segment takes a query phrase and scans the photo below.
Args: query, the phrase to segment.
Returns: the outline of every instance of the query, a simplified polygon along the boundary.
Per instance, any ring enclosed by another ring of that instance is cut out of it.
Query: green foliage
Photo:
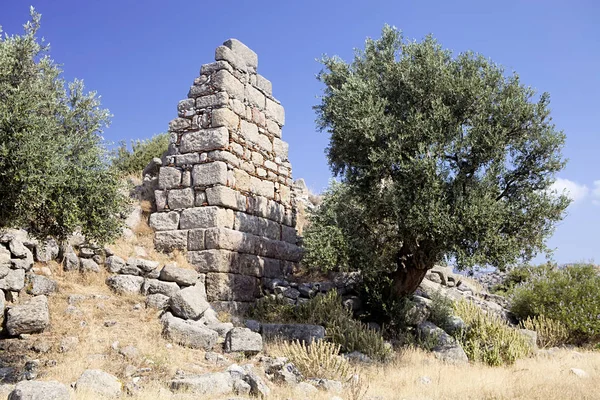
[[[131,174],[140,174],[153,158],[159,158],[168,150],[169,138],[168,134],[164,133],[156,135],[150,139],[146,140],[137,140],[131,142],[131,150],[129,150],[125,142],[121,142],[119,147],[115,150],[111,165],[122,175]]]
[[[519,318],[523,320],[529,317],[538,317],[542,316],[561,323],[568,329],[570,340],[576,343],[591,342],[600,339],[600,283],[600,274],[597,267],[589,264],[577,264],[565,268],[543,269],[536,271],[526,283],[515,288],[512,295],[511,304],[511,311]]]
[[[431,297],[432,302],[430,308],[430,314],[428,320],[445,331],[447,331],[454,313],[454,306],[453,301],[439,292],[434,292]]]
[[[491,289],[492,292],[498,294],[510,294],[514,288],[528,281],[533,274],[542,272],[545,270],[553,269],[555,267],[550,263],[537,266],[527,265],[520,265],[509,269],[503,282],[497,285]]]
[[[532,350],[529,340],[516,329],[510,326],[498,316],[486,313],[474,303],[463,300],[455,303],[455,314],[464,320],[469,329],[458,333],[457,337],[469,359],[473,361],[481,362],[493,366],[499,366],[507,364],[512,364],[518,359],[528,356]]]
[[[558,321],[555,321],[544,316],[540,315],[535,317],[529,317],[519,324],[522,328],[534,331],[537,333],[537,343],[540,348],[548,348],[563,345],[568,342],[569,335],[568,330],[564,324]]]
[[[125,199],[120,190],[118,176],[109,169],[107,152],[102,144],[101,130],[109,123],[109,112],[100,107],[100,101],[94,92],[86,94],[82,81],[76,80],[67,84],[61,75],[62,71],[47,54],[48,48],[37,40],[36,35],[40,25],[40,16],[31,8],[31,20],[25,26],[25,34],[0,37],[0,227],[16,227],[28,229],[31,234],[38,237],[54,236],[61,241],[78,229],[91,241],[105,242],[119,234],[121,226],[119,216]]]
[[[332,342],[340,345],[342,352],[359,351],[374,359],[383,360],[387,359],[390,354],[390,350],[380,334],[363,323],[354,319],[351,312],[343,306],[341,298],[336,291],[331,291],[326,294],[316,296],[305,303],[295,306],[289,305],[282,299],[265,297],[258,301],[256,305],[251,311],[250,316],[263,322],[279,322],[302,323],[322,325],[326,328],[327,338]]]
[[[340,345],[323,341],[316,341],[309,345],[296,341],[289,343],[284,341],[283,348],[283,353],[286,358],[298,368],[305,379],[321,379],[340,380],[345,381],[349,379],[350,369],[350,364],[344,357],[339,354],[340,350]]]
[[[316,108],[319,127],[330,134],[328,157],[333,173],[342,179],[345,198],[335,200],[336,219],[316,219],[315,232],[330,232],[319,225],[339,227],[333,242],[347,243],[335,254],[324,258],[325,268],[332,268],[337,260],[347,261],[349,269],[367,271],[377,280],[392,277],[392,294],[410,293],[422,278],[406,279],[404,271],[423,271],[444,260],[455,259],[459,268],[489,265],[501,268],[518,260],[529,260],[538,253],[548,250],[545,243],[570,202],[567,196],[549,191],[556,174],[566,165],[561,155],[565,135],[553,126],[550,115],[548,93],[537,96],[533,89],[524,85],[516,74],[506,75],[503,68],[481,55],[467,52],[455,56],[428,35],[422,42],[405,41],[397,30],[386,26],[379,40],[369,39],[350,64],[332,56],[323,59],[324,69],[318,76],[325,86],[321,102]],[[346,257],[348,246],[360,256]],[[347,211],[352,217],[340,218]]]

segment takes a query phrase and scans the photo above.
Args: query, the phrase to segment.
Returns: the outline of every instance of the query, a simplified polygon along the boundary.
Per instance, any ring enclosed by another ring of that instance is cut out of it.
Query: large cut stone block
[[[281,126],[285,124],[285,115],[283,106],[268,98],[267,97],[266,102],[265,115],[276,122]]]
[[[275,240],[280,240],[280,225],[276,222],[267,219],[241,212],[236,212],[235,214],[234,229],[259,236],[263,236]]]
[[[258,127],[254,124],[243,120],[239,123],[241,128],[240,133],[241,137],[245,140],[254,143],[258,143],[259,138]]]
[[[323,339],[325,335],[325,328],[319,325],[297,324],[261,324],[261,332],[264,338],[273,339],[277,338],[290,341],[294,340],[298,340],[307,344],[310,344],[314,341]]]
[[[231,49],[235,53],[242,59],[244,60],[247,66],[255,70],[258,66],[258,57],[256,53],[244,44],[238,40],[232,38],[224,42],[223,45]]]
[[[216,227],[224,227],[233,228],[234,214],[232,210],[225,209],[214,206],[207,206],[205,207],[196,207],[183,210],[181,215],[180,224],[181,229],[209,228]]]
[[[188,245],[188,230],[176,230],[174,231],[161,231],[155,233],[154,242],[154,247],[159,251],[166,252],[170,252],[177,249],[182,250],[187,249]]]
[[[260,91],[254,87],[250,85],[246,85],[246,99],[250,105],[256,107],[260,110],[265,110],[266,99],[264,94]]]
[[[181,172],[179,169],[172,167],[161,167],[159,173],[159,178],[158,183],[159,189],[170,189],[179,187],[181,183]]]
[[[256,87],[268,95],[272,95],[272,83],[260,74],[257,74],[256,77],[257,81],[256,82]]]
[[[198,131],[183,133],[179,149],[181,153],[209,151],[227,147],[229,143],[229,130],[224,126],[216,128],[203,129]]]
[[[205,245],[207,249],[222,249],[240,252],[242,253],[257,254],[259,243],[259,238],[260,237],[231,229],[219,228],[211,228],[206,230],[205,235]]]
[[[236,274],[216,273],[207,273],[206,277],[207,297],[209,301],[253,301],[259,294],[260,285],[258,279],[254,277]]]
[[[196,100],[196,108],[200,109],[209,108],[215,108],[220,107],[227,106],[229,102],[229,98],[226,92],[218,92],[220,93],[213,94],[206,96],[198,97]]]
[[[163,335],[167,338],[183,346],[198,349],[210,350],[216,345],[218,338],[217,332],[207,328],[200,322],[180,319],[167,312],[160,318],[163,325]]]
[[[216,186],[206,189],[206,194],[209,205],[214,206],[221,206],[231,208],[237,210],[241,208],[245,208],[245,197],[241,198],[239,193],[228,187],[224,186]]]
[[[213,128],[220,127],[226,127],[227,129],[234,130],[238,128],[239,123],[239,119],[238,115],[228,108],[220,108],[212,110],[211,119],[211,123]]]
[[[247,69],[246,60],[237,53],[232,50],[228,47],[224,46],[218,46],[215,51],[215,61],[225,61],[231,64],[235,68],[246,73]]]
[[[280,260],[262,257],[256,255],[233,252],[228,250],[211,249],[209,250],[188,252],[188,261],[200,272],[214,272],[233,273],[253,276],[258,277],[262,277],[264,272],[265,276],[273,277],[280,277],[282,268]]]
[[[227,176],[227,165],[223,162],[217,161],[205,164],[195,165],[192,173],[194,186],[209,186],[217,184],[226,185],[228,181]]]
[[[211,250],[193,251],[188,252],[188,261],[194,266],[197,271],[202,273],[211,272],[232,272],[232,266],[234,258],[234,253],[226,250],[209,249]]]
[[[188,235],[188,250],[192,251],[205,250],[204,241],[204,229],[190,229]]]
[[[177,230],[179,223],[180,217],[178,212],[164,212],[162,213],[155,213],[150,215],[149,221],[150,227],[157,231]]]
[[[244,84],[236,78],[229,72],[223,69],[216,72],[213,77],[212,83],[214,88],[218,91],[223,91],[227,92],[230,98],[235,98],[243,101],[245,92]]]
[[[191,188],[184,188],[186,189],[172,190],[168,191],[168,203],[169,209],[173,210],[180,209],[189,208],[194,206],[194,190]]]
[[[273,150],[275,154],[276,157],[279,157],[284,161],[288,160],[289,144],[278,138],[274,138],[273,143]]]

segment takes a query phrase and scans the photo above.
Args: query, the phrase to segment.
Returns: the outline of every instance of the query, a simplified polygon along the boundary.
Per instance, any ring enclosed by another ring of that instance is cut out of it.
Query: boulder
[[[122,385],[118,378],[101,370],[93,369],[85,370],[75,383],[75,387],[76,391],[104,397],[107,398],[115,398],[121,396]]]
[[[171,310],[174,315],[184,319],[191,319],[195,320],[200,318],[203,314],[210,306],[206,299],[204,291],[204,286],[200,284],[201,285],[190,286],[176,292],[177,293],[170,298],[170,306]]]
[[[163,333],[165,337],[183,346],[197,349],[212,350],[218,339],[218,333],[208,328],[198,321],[184,320],[173,316],[169,311],[160,318],[163,325]]]
[[[9,249],[13,256],[16,258],[25,259],[23,258],[33,257],[32,253],[31,252],[22,242],[15,238],[9,242]]]
[[[25,284],[25,269],[10,269],[4,277],[0,281],[0,289],[7,291],[20,292],[18,291],[22,290]]]
[[[8,395],[8,400],[70,400],[71,398],[70,392],[67,386],[56,381],[29,381],[25,380],[18,383],[12,392]]]
[[[43,295],[48,295],[57,291],[58,287],[56,282],[44,276],[38,275],[29,275],[28,279],[28,283],[26,288],[26,292],[34,296]]]
[[[190,286],[195,285],[198,281],[199,275],[197,271],[189,269],[181,268],[177,267],[176,264],[172,263],[164,266],[160,273],[159,279],[165,281],[174,282],[181,286]]]
[[[261,327],[261,332],[264,339],[272,339],[279,338],[290,341],[293,340],[297,340],[309,344],[316,340],[320,340],[324,338],[325,334],[325,328],[319,325],[299,324],[282,324],[270,323],[268,324],[264,323]]]
[[[453,364],[461,364],[468,363],[468,359],[466,354],[463,349],[457,341],[440,328],[430,322],[423,322],[422,324],[418,325],[417,330],[421,339],[432,343],[433,345],[432,351],[437,358],[445,362]]]
[[[319,389],[327,392],[340,393],[342,392],[343,388],[342,382],[334,380],[324,379],[309,379],[308,382]]]
[[[49,324],[49,315],[48,302],[46,296],[43,295],[34,297],[25,303],[10,308],[6,314],[6,327],[10,336],[15,336],[21,334],[35,333],[43,331]]]
[[[126,264],[124,260],[117,256],[113,255],[106,258],[105,265],[109,272],[114,273],[120,273],[121,270]]]
[[[261,335],[246,328],[233,328],[227,332],[224,347],[226,352],[258,352],[262,351],[263,345]]]
[[[148,273],[158,268],[160,264],[156,261],[154,261],[138,258],[131,257],[127,260],[127,264],[130,265],[134,266],[140,269],[146,273]]]
[[[215,373],[208,373],[200,375],[193,375],[176,378],[169,382],[169,387],[174,390],[201,395],[217,396],[226,395],[232,393],[234,380],[228,372],[217,372]]]
[[[106,283],[113,291],[119,294],[139,294],[144,283],[144,278],[136,276],[126,275],[114,275],[107,278]]]
[[[145,279],[142,288],[142,294],[146,295],[159,293],[170,297],[174,296],[180,289],[176,283],[172,282],[166,282],[160,281],[156,279]]]
[[[255,373],[251,364],[248,364],[243,367],[246,373],[243,380],[249,384],[251,388],[251,394],[257,397],[262,398],[268,397],[270,393],[270,389],[263,380],[260,376]]]
[[[79,269],[80,261],[79,262],[79,257],[73,252],[69,253],[64,254],[63,262],[63,267],[65,271],[73,271]]]
[[[49,239],[45,241],[40,243],[35,246],[35,260],[41,262],[47,262],[55,259],[59,256],[60,248],[55,239]]]
[[[80,272],[86,273],[88,272],[92,272],[96,273],[101,271],[99,266],[93,259],[89,258],[80,258]]]
[[[153,308],[157,309],[162,310],[166,309],[169,305],[169,301],[170,299],[169,297],[162,294],[156,293],[158,294],[153,294],[146,297],[146,299],[145,304],[147,308]]]

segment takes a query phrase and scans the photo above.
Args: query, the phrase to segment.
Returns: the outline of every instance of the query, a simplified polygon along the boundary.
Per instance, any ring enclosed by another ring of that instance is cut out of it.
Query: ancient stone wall
[[[285,118],[283,106],[272,96],[272,83],[257,73],[258,56],[238,40],[230,39],[216,49],[214,63],[203,65],[186,98],[178,103],[178,117],[170,122],[169,129],[171,137],[169,151],[166,162],[159,170],[158,189],[155,194],[157,212],[150,216],[150,226],[155,229],[155,246],[160,250],[186,249],[190,263],[201,273],[206,273],[206,285],[208,300],[212,302],[251,302],[258,296],[262,280],[284,276],[301,257],[301,249],[296,244],[296,213],[292,191],[292,173],[288,155],[288,145],[281,138]]]

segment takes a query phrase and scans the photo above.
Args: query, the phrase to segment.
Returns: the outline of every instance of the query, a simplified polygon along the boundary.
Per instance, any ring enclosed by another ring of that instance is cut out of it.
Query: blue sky
[[[31,3],[42,15],[41,35],[51,42],[51,56],[63,65],[66,79],[83,78],[88,89],[97,91],[114,116],[105,138],[112,142],[148,137],[167,130],[168,122],[176,116],[176,103],[185,97],[202,64],[213,61],[215,48],[230,37],[238,38],[259,54],[259,73],[272,81],[275,95],[286,108],[286,124],[282,134],[289,143],[295,178],[303,177],[311,189],[318,192],[327,186],[330,175],[324,153],[329,138],[315,129],[313,106],[317,104],[322,87],[315,77],[321,68],[317,60],[322,54],[335,55],[350,61],[354,48],[363,46],[366,37],[378,37],[385,23],[399,27],[408,38],[421,39],[430,32],[446,47],[458,52],[473,50],[520,74],[523,82],[551,94],[552,115],[557,126],[566,132],[567,143],[563,153],[571,161],[559,177],[556,187],[566,188],[575,200],[549,244],[557,249],[553,258],[560,263],[600,259],[600,131],[598,120],[600,97],[600,3],[593,0],[556,1],[538,0],[506,1],[354,1],[232,1],[228,2],[103,0],[99,1],[63,0],[28,1],[0,0],[0,24],[7,33],[21,33]]]

